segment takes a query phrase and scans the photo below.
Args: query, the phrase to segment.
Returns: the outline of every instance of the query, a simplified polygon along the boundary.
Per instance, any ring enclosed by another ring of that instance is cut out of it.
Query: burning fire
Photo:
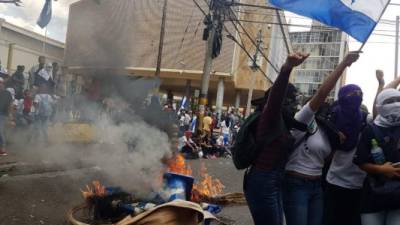
[[[104,197],[106,194],[106,188],[98,181],[93,181],[92,183],[93,187],[89,186],[91,185],[86,185],[86,190],[81,190],[82,194],[84,198],[85,199],[89,199],[95,197],[95,196],[100,197]]]
[[[207,169],[204,163],[201,163],[201,167],[200,174],[202,178],[202,180],[200,183],[194,184],[193,191],[192,199],[195,201],[199,201],[201,196],[215,197],[221,194],[222,194],[223,190],[225,187],[221,182],[219,179],[215,179],[207,173]]]
[[[214,178],[207,173],[207,169],[204,163],[201,163],[200,175],[202,179],[201,182],[194,184],[192,192],[192,200],[196,202],[200,202],[203,196],[208,197],[214,197],[220,195],[225,187],[220,180]],[[179,154],[169,161],[168,166],[168,171],[174,173],[180,174],[188,176],[192,176],[193,172],[190,166],[186,165],[185,158]]]
[[[192,176],[193,171],[192,171],[191,167],[187,165],[183,156],[179,154],[178,154],[168,162],[168,171],[174,173],[188,176]]]

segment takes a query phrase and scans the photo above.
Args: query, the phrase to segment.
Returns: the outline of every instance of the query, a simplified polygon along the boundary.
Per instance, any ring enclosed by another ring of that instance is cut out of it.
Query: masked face
[[[286,97],[284,101],[283,106],[285,110],[290,116],[294,116],[297,111],[298,103],[296,98],[292,98]]]
[[[378,112],[381,117],[389,124],[392,126],[399,126],[400,124],[400,102],[393,102],[395,103],[385,104],[378,108]]]

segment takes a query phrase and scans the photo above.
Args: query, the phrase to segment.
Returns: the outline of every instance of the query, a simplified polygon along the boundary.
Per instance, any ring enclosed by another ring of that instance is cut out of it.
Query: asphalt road
[[[0,225],[62,225],[66,224],[65,215],[68,210],[82,202],[82,198],[79,190],[87,184],[94,180],[106,181],[107,177],[103,173],[101,169],[96,165],[83,163],[81,159],[85,157],[85,154],[78,155],[74,158],[70,159],[68,165],[61,166],[45,159],[32,157],[27,157],[22,147],[20,151],[10,151],[10,156],[4,157],[0,157]],[[206,165],[209,174],[220,179],[226,187],[224,193],[237,192],[242,192],[242,173],[234,169],[230,159],[214,159],[210,160],[202,160]],[[218,215],[230,220],[232,225],[250,225],[252,224],[249,212],[246,206],[237,206],[235,207],[227,207]],[[195,176],[200,168],[200,160],[189,161],[192,166]]]

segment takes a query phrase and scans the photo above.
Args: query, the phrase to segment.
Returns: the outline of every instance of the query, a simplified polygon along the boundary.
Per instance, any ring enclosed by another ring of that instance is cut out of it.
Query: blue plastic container
[[[172,201],[176,199],[186,200],[190,201],[194,180],[194,178],[192,177],[179,174],[171,173],[165,173],[164,176],[165,184],[166,188],[171,191],[170,192],[169,201]]]

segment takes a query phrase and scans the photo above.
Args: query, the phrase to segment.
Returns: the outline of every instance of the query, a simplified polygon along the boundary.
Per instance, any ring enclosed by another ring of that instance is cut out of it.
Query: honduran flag
[[[40,15],[37,21],[37,24],[42,28],[46,27],[50,22],[51,21],[52,13],[52,0],[46,0]]]
[[[339,28],[357,40],[364,43],[373,31],[390,1],[391,0],[310,0],[269,0],[271,4],[277,7],[319,21],[327,25]]]

